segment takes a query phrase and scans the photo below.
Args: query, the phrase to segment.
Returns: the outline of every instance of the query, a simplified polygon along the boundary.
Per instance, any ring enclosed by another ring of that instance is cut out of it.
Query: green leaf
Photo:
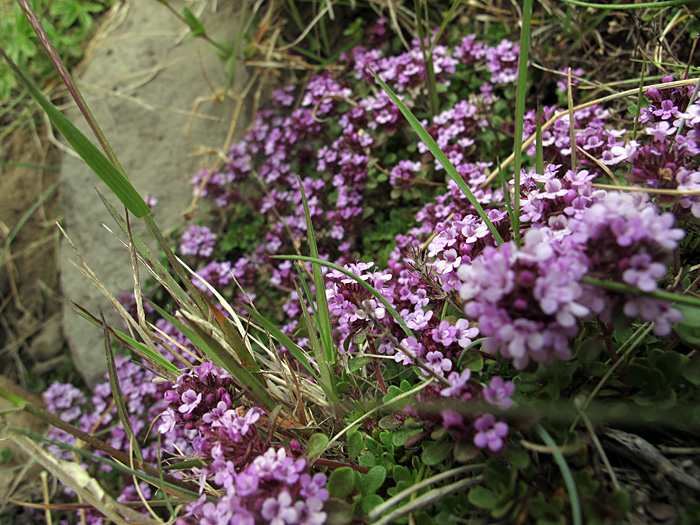
[[[687,365],[683,367],[682,373],[685,380],[696,386],[700,385],[700,356],[696,355]]]
[[[450,454],[454,446],[454,443],[445,441],[441,441],[439,442],[427,442],[423,444],[423,452],[421,458],[424,464],[428,466],[434,466],[443,462]]]
[[[530,454],[525,450],[521,449],[509,448],[506,453],[506,458],[511,464],[517,468],[522,470],[528,467],[530,463]]]
[[[462,363],[464,367],[474,372],[478,372],[482,370],[484,365],[484,358],[480,353],[476,352],[467,352],[464,356]]]
[[[129,181],[119,171],[78,128],[59,111],[42,93],[30,78],[6,55],[0,47],[0,53],[6,60],[10,67],[24,84],[32,95],[49,117],[59,131],[91,169],[98,175],[130,212],[140,219],[150,213],[150,209]]]
[[[204,26],[200,20],[192,12],[188,7],[183,7],[183,16],[191,31],[193,36],[197,37],[206,36],[206,30]]]
[[[383,484],[386,479],[387,472],[385,466],[378,465],[371,468],[369,472],[363,476],[363,494],[365,495],[374,494]]]
[[[323,510],[327,515],[326,523],[337,525],[348,525],[352,523],[354,514],[353,507],[352,505],[338,498],[331,497],[323,506]]]
[[[350,467],[340,467],[331,473],[326,487],[331,496],[343,500],[349,497],[353,492],[355,488],[355,471]]]
[[[374,508],[383,503],[384,500],[379,496],[375,494],[371,494],[362,499],[362,509],[365,514],[369,514]]]
[[[411,472],[408,468],[402,465],[396,465],[392,472],[392,477],[397,483],[401,482],[412,483],[414,479],[414,477]]]
[[[367,357],[359,357],[357,358],[353,358],[348,361],[348,368],[350,372],[355,372],[361,369],[365,366],[371,362],[371,358]]]
[[[491,491],[480,485],[473,486],[468,494],[468,501],[473,505],[479,508],[489,510],[495,508],[498,503],[498,498]]]
[[[392,443],[395,447],[399,447],[404,446],[408,439],[413,436],[421,432],[421,429],[411,429],[403,428],[398,430],[393,433]]]
[[[330,319],[330,313],[326,293],[326,283],[320,265],[316,262],[312,262],[314,283],[316,292],[315,296],[317,308],[316,320],[320,337],[322,352],[316,354],[316,359],[323,381],[333,394],[332,401],[338,401],[334,379],[331,368],[337,359],[335,346],[333,340],[333,332]],[[301,177],[297,177],[306,219],[308,244],[313,259],[320,260],[312,219]]]
[[[322,454],[326,447],[329,441],[329,437],[324,434],[320,433],[314,433],[309,439],[307,446],[307,451],[306,455],[310,463],[312,463]]]
[[[349,459],[353,461],[358,457],[362,451],[364,445],[364,441],[362,435],[357,430],[353,430],[347,434],[348,455]]]

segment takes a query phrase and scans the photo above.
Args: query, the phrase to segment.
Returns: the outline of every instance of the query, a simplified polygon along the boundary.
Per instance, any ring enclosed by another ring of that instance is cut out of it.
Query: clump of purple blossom
[[[325,473],[310,474],[306,459],[299,457],[295,448],[272,447],[267,440],[262,439],[255,426],[264,412],[257,407],[245,408],[238,403],[231,376],[219,367],[207,362],[180,376],[173,388],[165,392],[164,398],[169,407],[161,413],[160,433],[167,434],[177,427],[196,431],[196,436],[190,440],[189,449],[206,464],[198,472],[201,493],[207,484],[217,485],[225,493],[214,502],[207,501],[205,493],[197,502],[188,505],[186,514],[178,523],[257,523],[261,522],[314,525],[324,523],[326,518],[323,506],[328,497]]]

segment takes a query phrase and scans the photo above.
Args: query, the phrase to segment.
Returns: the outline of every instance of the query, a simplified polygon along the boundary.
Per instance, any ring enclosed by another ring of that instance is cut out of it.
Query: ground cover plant
[[[523,2],[521,41],[512,41],[502,23],[479,35],[449,21],[459,20],[460,3],[434,21],[426,5],[417,2],[413,35],[399,35],[392,16],[350,26],[348,35],[364,32],[332,65],[274,92],[271,106],[260,111],[245,139],[231,147],[225,164],[193,176],[193,192],[213,204],[212,222],[184,227],[174,238],[178,260],[152,221],[148,206],[134,193],[118,167],[75,138],[130,212],[146,220],[166,252],[165,263],[131,232],[126,216],[106,202],[135,258],[143,260],[160,287],[114,299],[129,328],[104,326],[110,377],[88,396],[70,385],[56,383],[45,392],[48,413],[15,397],[16,404],[54,423],[46,453],[17,428],[8,433],[88,505],[62,503],[66,519],[194,523],[456,523],[467,522],[609,523],[656,519],[693,523],[700,513],[696,463],[671,463],[652,442],[677,451],[694,447],[700,379],[696,251],[700,202],[698,81],[692,55],[674,65],[655,62],[661,78],[646,72],[626,90],[584,100],[584,87],[602,85],[583,68],[549,72],[551,104],[528,107],[531,2]],[[665,13],[651,7],[643,15],[673,24],[685,18],[689,37],[693,15],[680,3],[669,3]],[[634,463],[663,472],[663,495],[635,476]],[[122,341],[142,362],[114,355],[109,341]],[[87,472],[114,490],[111,496],[86,480]],[[323,50],[321,31],[312,50]],[[84,314],[101,327],[99,314]]]

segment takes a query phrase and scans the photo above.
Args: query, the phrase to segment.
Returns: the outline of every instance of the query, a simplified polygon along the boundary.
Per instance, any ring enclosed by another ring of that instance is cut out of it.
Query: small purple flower
[[[188,414],[192,412],[200,403],[202,399],[202,394],[198,393],[191,389],[189,389],[182,394],[181,400],[183,404],[179,407],[178,411],[183,414]]]
[[[452,361],[444,357],[443,353],[439,351],[434,351],[432,352],[428,352],[426,356],[426,366],[436,374],[444,377],[445,372],[449,372],[452,368]],[[428,375],[428,371],[422,370],[423,375]]]
[[[668,121],[662,120],[653,126],[646,128],[646,132],[650,135],[652,135],[655,142],[661,142],[665,141],[667,137],[674,134],[677,130],[677,128],[672,126]]]
[[[177,421],[175,412],[170,409],[166,409],[161,415],[162,422],[158,428],[159,433],[166,434],[172,431],[175,427]]]
[[[296,523],[298,519],[298,511],[292,505],[292,500],[291,496],[285,489],[278,494],[277,498],[271,497],[265,500],[262,506],[261,515],[271,525],[282,525]]]
[[[235,485],[236,487],[236,493],[240,496],[244,497],[253,494],[258,490],[259,482],[259,478],[255,473],[246,471],[247,472],[242,472],[236,475]]]
[[[180,241],[180,252],[184,255],[190,254],[202,258],[209,257],[213,252],[214,247],[216,243],[216,236],[209,227],[204,226],[192,225],[182,235]]]
[[[474,444],[480,448],[488,447],[492,452],[502,450],[504,443],[504,439],[508,434],[508,426],[506,422],[497,421],[492,414],[485,414],[475,421],[474,426],[478,432],[474,437]]]
[[[442,423],[444,427],[450,427],[459,426],[463,424],[463,418],[461,414],[452,410],[444,409],[439,411],[442,418]]]
[[[452,326],[448,321],[441,321],[439,327],[434,329],[430,332],[434,342],[440,343],[446,347],[450,346],[454,342],[455,342],[459,334],[459,330],[456,326]]]
[[[450,373],[447,379],[450,386],[445,388],[440,391],[440,395],[443,397],[456,397],[460,396],[471,376],[471,369],[465,369],[461,374],[458,372],[454,372]]]
[[[506,410],[512,406],[513,404],[511,397],[515,391],[515,384],[511,381],[504,382],[503,378],[499,376],[494,376],[491,380],[489,386],[484,388],[483,391],[484,398],[486,402],[497,407],[502,410]]]

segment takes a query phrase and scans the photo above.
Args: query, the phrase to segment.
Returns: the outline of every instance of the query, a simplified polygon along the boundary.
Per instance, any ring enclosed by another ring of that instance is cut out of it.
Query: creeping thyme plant
[[[700,105],[696,81],[685,72],[637,82],[638,89],[600,101],[586,97],[582,87],[596,85],[583,68],[551,70],[550,83],[558,103],[527,111],[522,121],[522,169],[516,178],[508,158],[514,132],[516,83],[522,92],[521,45],[500,32],[468,33],[457,23],[445,31],[431,25],[402,47],[389,17],[365,23],[364,37],[329,66],[274,92],[269,105],[259,111],[244,139],[230,147],[225,163],[192,176],[193,192],[212,205],[212,222],[185,227],[174,238],[178,253],[193,271],[190,291],[207,318],[196,322],[181,302],[143,303],[125,293],[121,301],[135,319],[144,313],[152,324],[163,362],[143,367],[117,356],[115,369],[130,430],[120,426],[111,383],[100,384],[89,397],[69,385],[53,384],[44,395],[51,413],[118,450],[131,452],[169,475],[136,482],[133,474],[101,462],[99,475],[151,521],[169,518],[177,523],[460,523],[464,522],[613,523],[643,514],[644,501],[624,473],[628,461],[644,461],[633,446],[619,447],[635,437],[652,429],[683,444],[697,424],[700,377],[697,283],[697,222],[700,217]],[[698,514],[696,464],[686,473],[669,462],[667,501],[687,524]],[[55,457],[72,458],[78,437],[58,428],[50,436]],[[79,510],[85,523],[102,522],[96,510]],[[616,103],[636,101],[625,122]],[[422,127],[429,138],[418,142],[415,131]],[[434,113],[427,102],[434,94],[439,104]],[[436,146],[447,160],[432,157]]]

